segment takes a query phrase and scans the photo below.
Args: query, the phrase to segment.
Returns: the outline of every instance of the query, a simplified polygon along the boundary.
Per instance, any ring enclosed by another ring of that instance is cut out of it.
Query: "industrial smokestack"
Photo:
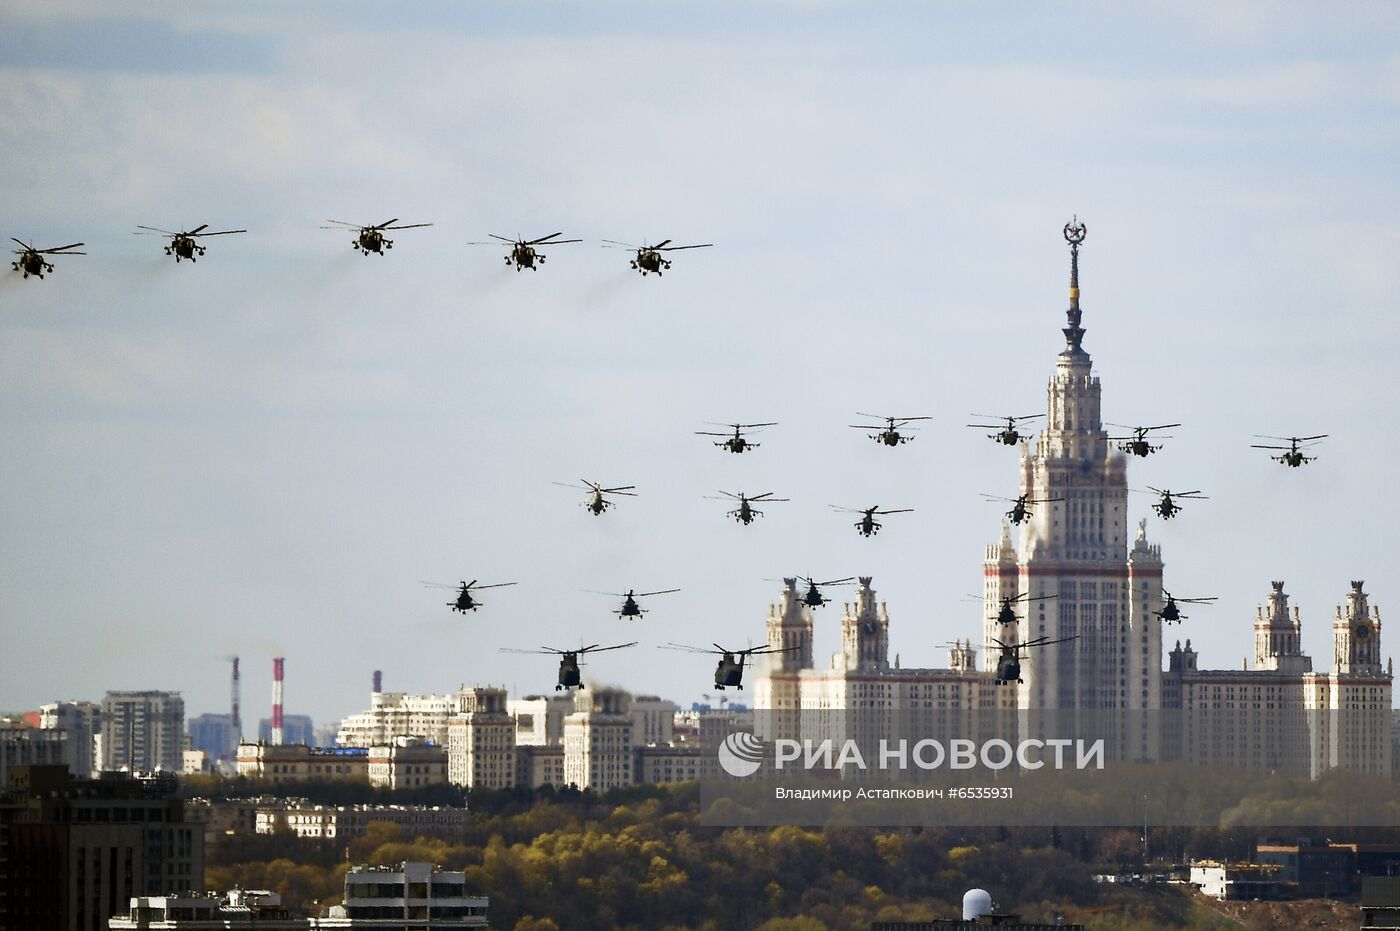
[[[284,658],[278,657],[273,659],[273,701],[271,741],[273,745],[282,745],[284,741],[283,718],[283,698]]]
[[[373,694],[379,694],[382,690],[382,670],[374,670],[372,680],[372,690]]]
[[[241,725],[240,698],[241,688],[240,681],[239,658],[236,654],[230,657],[232,665],[231,682],[231,729],[235,738],[235,745],[241,743],[242,734]]]

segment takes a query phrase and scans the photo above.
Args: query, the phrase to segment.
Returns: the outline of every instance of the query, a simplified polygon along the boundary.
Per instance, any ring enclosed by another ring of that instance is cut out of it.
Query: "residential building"
[[[0,804],[0,835],[4,836],[5,869],[0,872],[0,907],[7,927],[27,931],[87,931],[106,927],[107,920],[133,896],[203,888],[203,829],[184,820],[182,802],[173,797],[174,781],[136,778],[111,772],[98,779],[71,776],[65,766],[17,766],[12,772],[4,804]]]
[[[596,687],[579,691],[576,696],[576,711],[564,720],[564,779],[567,784],[599,792],[630,785],[635,781],[632,737],[635,725],[630,714],[630,695],[623,690],[607,687]]]
[[[101,758],[95,754],[96,740],[101,731],[101,705],[95,702],[74,700],[48,703],[40,706],[41,728],[69,733],[68,746],[69,757],[67,761],[70,772],[77,776],[94,776]],[[4,777],[0,776],[0,786]]]
[[[313,746],[324,745],[315,740],[315,730],[311,716],[302,714],[283,714],[283,744],[301,743]],[[258,739],[267,742],[272,742],[272,718],[263,718],[259,720]]]
[[[313,919],[292,916],[282,904],[280,895],[266,890],[233,890],[221,896],[195,892],[178,895],[140,896],[131,898],[126,914],[110,918],[106,927],[114,931],[211,931],[218,929],[251,927],[261,931],[306,931],[311,928]]]
[[[7,784],[11,771],[14,767],[31,765],[48,766],[58,765],[67,766],[74,755],[71,751],[72,735],[64,731],[34,727],[10,722],[0,724],[0,788]]]
[[[204,751],[211,761],[232,761],[236,759],[238,746],[242,741],[242,737],[236,730],[232,714],[228,713],[203,714],[189,720],[188,727],[191,749]]]
[[[178,773],[182,770],[185,733],[184,722],[184,701],[179,692],[159,691],[110,691],[104,698],[101,711],[102,739],[101,769],[105,771],[164,771]]]
[[[423,836],[444,837],[458,836],[468,821],[467,808],[439,806],[383,805],[324,806],[311,804],[303,800],[278,800],[259,804],[254,813],[256,834],[268,834],[286,831],[303,838],[348,840],[364,835],[372,822],[384,822],[399,825],[408,839]]]
[[[459,693],[459,711],[449,720],[447,745],[449,781],[456,785],[494,789],[510,788],[516,784],[516,765],[518,716],[513,717],[508,711],[505,690],[500,688],[464,688]],[[547,716],[547,709],[541,709],[541,723]]]
[[[314,748],[303,745],[273,745],[259,742],[255,744],[245,742],[239,747],[237,763],[238,776],[267,780],[274,783],[292,783],[313,780],[337,780],[368,781],[368,750],[363,748]]]
[[[346,874],[344,904],[332,907],[329,917],[319,919],[311,926],[318,929],[407,928],[425,931],[487,927],[488,898],[469,894],[465,873],[441,870],[429,863],[406,862],[396,867],[354,867]]]
[[[506,711],[514,718],[516,725],[516,746],[544,746],[562,744],[564,718],[575,711],[574,698],[571,694],[556,693],[548,696],[530,695],[523,699],[507,700]]]
[[[446,747],[410,738],[397,738],[392,744],[368,748],[367,778],[371,786],[393,789],[419,788],[424,786],[446,784],[448,776],[448,752]]]
[[[644,746],[648,744],[667,744],[672,741],[676,706],[674,702],[653,695],[633,696],[630,707],[630,715],[633,719],[633,729],[632,742],[635,746]]]
[[[547,785],[557,788],[561,788],[567,785],[565,774],[565,755],[563,743],[549,745],[524,745],[516,748],[516,769],[515,784],[531,788],[540,788]]]
[[[653,745],[635,747],[634,775],[637,783],[646,784],[673,783],[716,778],[720,776],[715,748],[696,745]]]
[[[336,739],[337,746],[346,747],[367,747],[387,745],[399,737],[418,738],[446,746],[448,738],[447,730],[450,719],[458,712],[459,699],[457,694],[411,695],[400,692],[371,692],[371,706],[367,711],[348,716],[342,720]]]

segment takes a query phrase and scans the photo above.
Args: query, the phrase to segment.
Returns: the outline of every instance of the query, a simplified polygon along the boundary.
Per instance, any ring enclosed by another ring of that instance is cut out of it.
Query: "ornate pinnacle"
[[[1075,217],[1063,227],[1063,234],[1071,249],[1071,271],[1069,293],[1070,304],[1067,314],[1069,326],[1063,330],[1067,340],[1067,350],[1075,354],[1082,352],[1081,343],[1085,331],[1080,325],[1082,313],[1079,304],[1078,261],[1079,247],[1086,237],[1088,227]]]

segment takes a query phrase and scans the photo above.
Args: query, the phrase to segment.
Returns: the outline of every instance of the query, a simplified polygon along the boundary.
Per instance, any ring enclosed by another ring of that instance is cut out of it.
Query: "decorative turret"
[[[1082,341],[1085,331],[1080,325],[1082,314],[1079,303],[1080,297],[1078,275],[1078,251],[1087,234],[1087,226],[1077,220],[1077,214],[1064,228],[1064,237],[1070,245],[1071,255],[1071,268],[1069,292],[1069,307],[1067,311],[1068,326],[1063,330],[1067,343],[1066,348],[1061,354],[1061,358],[1077,361],[1082,357],[1083,362],[1087,367],[1089,358],[1082,348]]]
[[[796,647],[792,652],[785,652],[771,657],[769,669],[773,672],[794,672],[801,669],[813,669],[812,643],[813,639],[813,624],[810,611],[804,604],[795,578],[783,578],[784,586],[778,606],[770,604],[770,615],[768,619],[768,643],[771,648],[786,650]]]
[[[871,587],[873,577],[860,577],[855,607],[846,603],[842,621],[843,655],[844,666],[848,670],[884,670],[889,668],[888,655],[888,616],[886,607],[882,604],[877,605],[876,594]]]
[[[1312,659],[1301,652],[1301,621],[1296,607],[1290,614],[1288,596],[1284,591],[1284,581],[1273,581],[1268,602],[1257,609],[1254,627],[1256,643],[1255,668],[1259,670],[1273,670],[1297,674],[1312,671]]]
[[[1169,653],[1169,670],[1174,673],[1197,671],[1198,653],[1192,647],[1189,637],[1183,649],[1180,639],[1176,641],[1175,648]]]
[[[987,546],[984,564],[984,582],[982,623],[984,630],[983,643],[989,669],[995,669],[996,657],[992,640],[996,638],[1008,643],[1016,642],[1016,627],[1004,630],[997,619],[1003,599],[1017,597],[1019,586],[1019,561],[1008,522],[1003,520],[1001,526],[1001,538],[998,543]]]
[[[1381,622],[1378,608],[1370,609],[1367,594],[1363,591],[1364,581],[1353,580],[1345,604],[1337,607],[1334,623],[1334,671],[1338,674],[1346,674],[1381,676],[1380,647]]]

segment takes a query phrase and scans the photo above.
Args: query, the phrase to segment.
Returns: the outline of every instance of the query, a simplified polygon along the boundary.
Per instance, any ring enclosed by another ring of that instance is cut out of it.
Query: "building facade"
[[[101,704],[89,701],[57,701],[40,706],[40,727],[47,730],[56,730],[68,733],[69,771],[77,776],[95,775],[100,757],[95,755],[97,737],[101,731]]]
[[[371,786],[393,789],[409,789],[446,783],[448,774],[448,750],[444,747],[423,741],[401,738],[389,745],[372,747],[368,750],[367,778]]]
[[[237,771],[240,777],[261,779],[276,783],[290,783],[310,781],[337,780],[368,781],[368,750],[354,747],[342,748],[314,748],[303,745],[252,743],[245,743],[238,748]]]
[[[104,698],[101,711],[102,743],[101,769],[105,771],[121,771],[138,772],[161,771],[179,773],[182,769],[185,732],[185,712],[183,699],[178,691],[109,691]]]
[[[505,689],[496,688],[473,688],[460,691],[459,711],[449,721],[447,746],[448,780],[456,785],[494,789],[512,788],[516,783],[517,721],[508,713]]]

